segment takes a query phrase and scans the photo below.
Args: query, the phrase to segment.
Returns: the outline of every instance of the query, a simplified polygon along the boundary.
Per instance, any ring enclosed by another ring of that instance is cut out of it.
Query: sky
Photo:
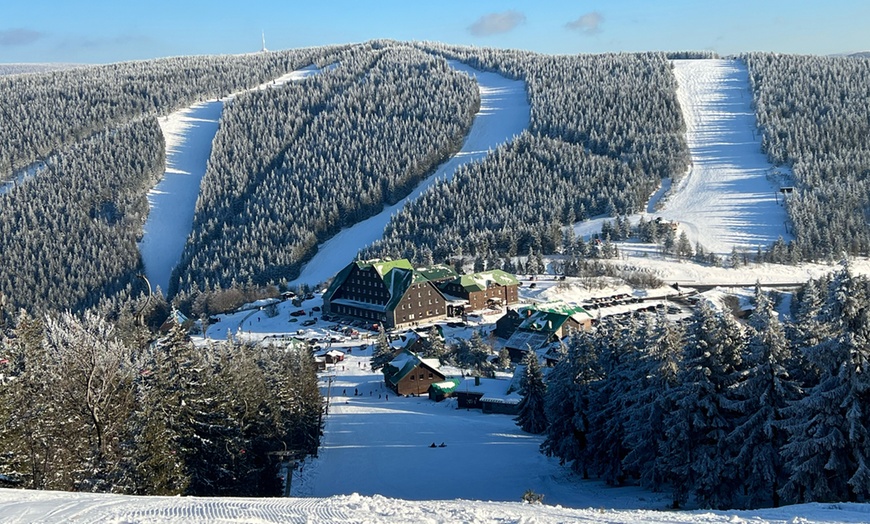
[[[251,0],[247,2],[220,0],[87,0],[0,0],[0,63],[103,63],[181,55],[242,53],[260,50],[263,31],[268,48],[273,50],[367,41],[378,38],[435,41],[453,44],[522,49],[551,54],[651,51],[710,50],[726,55],[757,51],[803,54],[835,54],[870,50],[870,33],[865,29],[870,16],[870,3],[866,0],[734,0],[715,2],[692,0],[540,0],[532,1],[496,0],[307,0]]]

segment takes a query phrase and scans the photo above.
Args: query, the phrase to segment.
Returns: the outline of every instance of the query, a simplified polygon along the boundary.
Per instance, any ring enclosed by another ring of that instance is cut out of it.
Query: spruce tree
[[[791,501],[867,500],[870,495],[870,474],[867,464],[870,459],[870,384],[866,371],[870,362],[870,308],[868,304],[868,281],[866,277],[854,275],[848,265],[830,282],[827,300],[820,316],[829,327],[830,337],[806,351],[806,356],[820,372],[818,383],[807,391],[806,395],[787,410],[788,419],[783,423],[789,434],[789,440],[783,450],[791,475],[782,492],[785,499]]]
[[[378,371],[388,364],[394,357],[394,350],[390,345],[386,333],[382,324],[380,324],[376,341],[371,360],[371,369],[374,371]]]
[[[777,318],[770,298],[757,285],[755,296],[755,309],[750,319],[750,332],[747,347],[747,375],[735,388],[736,408],[739,412],[737,425],[728,437],[728,442],[738,450],[734,461],[746,495],[742,505],[754,508],[771,502],[775,507],[779,505],[779,489],[788,477],[781,452],[786,440],[786,434],[780,426],[789,403],[797,399],[800,393],[799,386],[789,374],[789,367],[793,361],[791,348],[786,338],[784,328]]]
[[[518,426],[528,433],[537,434],[543,433],[547,427],[547,423],[544,400],[547,390],[537,356],[534,351],[528,351],[523,361],[524,367],[520,391],[522,398],[518,407],[518,415],[515,419]]]
[[[732,469],[731,457],[735,452],[726,445],[726,437],[733,429],[735,414],[731,408],[732,400],[729,396],[732,387],[737,383],[743,343],[741,331],[732,318],[714,311],[712,307],[702,302],[691,319],[675,388],[670,390],[670,397],[677,409],[668,417],[665,446],[666,460],[674,495],[673,501],[675,508],[686,502],[690,491],[702,507],[722,508],[730,506],[737,480]]]

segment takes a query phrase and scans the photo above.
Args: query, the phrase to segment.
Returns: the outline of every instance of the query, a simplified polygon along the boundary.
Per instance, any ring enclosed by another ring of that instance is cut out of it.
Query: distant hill
[[[68,69],[81,66],[81,64],[61,63],[0,63],[0,76],[27,73],[39,73],[58,70]]]

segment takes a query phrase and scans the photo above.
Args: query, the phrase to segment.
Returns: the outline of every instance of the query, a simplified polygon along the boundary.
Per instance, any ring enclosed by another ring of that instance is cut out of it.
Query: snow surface
[[[638,523],[745,523],[762,524],[861,523],[870,521],[870,506],[863,504],[807,504],[767,510],[726,512],[718,511],[690,511],[682,512],[608,509],[606,498],[594,500],[587,509],[572,509],[559,506],[460,500],[442,501],[409,501],[378,496],[370,497],[355,494],[325,498],[300,498],[256,499],[172,497],[141,497],[42,491],[24,491],[0,489],[0,521],[10,524],[71,522],[81,523],[148,524],[248,523],[253,524],[280,523],[503,523],[542,524],[574,522],[621,524]],[[436,453],[444,450],[427,450]]]
[[[518,135],[529,126],[530,118],[530,105],[525,92],[525,82],[511,80],[495,73],[479,71],[459,62],[448,61],[453,68],[476,78],[480,92],[481,106],[474,119],[472,126],[461,150],[437,169],[432,175],[419,184],[409,196],[392,206],[387,207],[379,214],[342,230],[330,239],[319,245],[317,253],[303,268],[298,278],[289,284],[293,286],[302,283],[315,284],[323,282],[332,277],[352,260],[358,251],[383,237],[383,232],[392,215],[399,211],[409,202],[417,198],[437,180],[451,179],[458,168],[467,163],[483,159],[489,151]]]
[[[788,168],[771,166],[762,151],[746,65],[739,60],[700,59],[671,61],[678,85],[677,94],[687,128],[686,136],[691,156],[691,165],[688,173],[673,187],[669,179],[664,181],[661,189],[652,196],[645,213],[633,215],[630,220],[636,224],[642,216],[647,220],[658,217],[679,223],[679,231],[686,233],[693,246],[699,242],[706,250],[725,256],[735,248],[754,253],[758,246],[767,247],[781,237],[788,242],[792,237],[786,229],[787,216],[776,180],[789,178]],[[592,220],[577,223],[574,228],[577,235],[586,237],[601,231],[601,224],[612,217],[597,217]]]
[[[218,129],[224,104],[245,90],[218,100],[204,101],[161,118],[159,124],[165,140],[166,158],[166,169],[163,177],[148,195],[150,210],[144,228],[144,234],[139,246],[146,274],[155,290],[159,285],[164,294],[168,287],[172,271],[179,261],[192,227],[196,202],[199,194],[201,180],[205,173],[214,137]],[[260,85],[248,91],[277,87],[289,82],[300,80],[319,73],[320,69],[312,65]]]
[[[708,250],[724,255],[730,253],[733,247],[754,249],[758,246],[769,246],[781,236],[787,241],[791,238],[785,227],[787,215],[778,193],[779,187],[774,187],[766,177],[775,170],[761,150],[761,135],[758,131],[747,67],[741,60],[676,60],[672,62],[678,85],[677,93],[687,127],[687,141],[690,149],[692,165],[689,172],[666,199],[659,215],[666,219],[678,221],[694,245],[697,240]]]

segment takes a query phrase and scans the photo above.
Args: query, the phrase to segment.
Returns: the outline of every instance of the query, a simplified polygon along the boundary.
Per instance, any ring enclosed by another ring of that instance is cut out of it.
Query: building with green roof
[[[385,384],[398,395],[417,395],[428,394],[431,384],[445,382],[445,375],[439,370],[440,362],[436,359],[426,359],[409,350],[404,350],[383,368]]]
[[[515,275],[497,269],[465,275],[458,275],[454,278],[439,285],[443,293],[464,299],[468,302],[468,310],[480,310],[490,307],[502,307],[517,303],[519,282]]]
[[[590,330],[592,324],[593,316],[581,306],[563,303],[533,305],[519,310],[520,323],[504,345],[508,350],[512,361],[519,362],[528,350],[536,351],[554,341],[563,339],[570,331]]]
[[[410,327],[422,322],[446,318],[446,301],[440,290],[422,273],[416,270],[407,259],[391,260],[376,259],[364,261],[360,260],[352,262],[338,273],[323,296],[324,311],[330,314],[362,320],[374,327],[382,323],[387,329]]]

